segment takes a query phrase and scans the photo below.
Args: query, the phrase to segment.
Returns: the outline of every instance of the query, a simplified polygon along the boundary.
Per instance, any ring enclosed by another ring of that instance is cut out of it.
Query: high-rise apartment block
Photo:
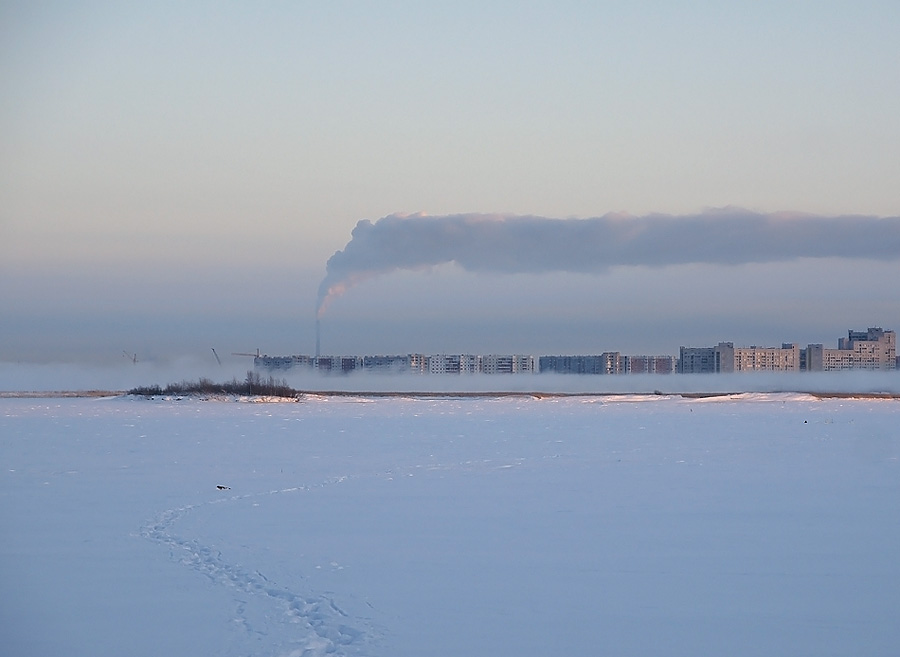
[[[539,357],[539,373],[576,374],[620,374],[624,372],[625,359],[617,352],[605,352],[600,355],[543,356]]]
[[[535,360],[533,356],[515,355],[484,355],[480,357],[480,372],[486,374],[508,374],[533,373],[535,369]]]
[[[626,356],[625,369],[626,373],[637,374],[669,374],[675,372],[676,368],[676,359],[672,356],[665,355],[659,356],[648,356],[638,355],[638,356]]]
[[[839,339],[837,349],[828,349],[819,344],[810,344],[807,349],[806,358],[806,369],[810,371],[860,370],[893,370],[897,368],[896,335],[894,331],[874,327],[864,331],[848,331],[848,337]]]
[[[431,374],[469,374],[477,372],[478,359],[475,355],[455,354],[443,354],[439,355],[430,356],[428,360],[428,372]]]
[[[820,344],[811,344],[804,350],[794,343],[786,343],[779,347],[736,347],[730,342],[720,342],[716,347],[681,347],[678,369],[680,373],[723,373],[749,371],[762,371],[779,372],[804,370],[809,371],[854,370],[893,370],[898,367],[894,331],[870,328],[866,331],[848,331],[848,337],[839,339],[837,349],[826,349]]]
[[[726,373],[750,371],[759,371],[780,372],[800,370],[801,352],[798,344],[786,343],[779,347],[736,347],[730,342],[720,342],[716,347],[687,348],[681,347],[678,371],[682,373]]]
[[[729,342],[726,348],[720,345],[721,372],[764,371],[776,372],[795,371],[800,370],[800,350],[799,345],[792,343],[786,343],[779,347],[759,347],[755,346],[734,348]]]

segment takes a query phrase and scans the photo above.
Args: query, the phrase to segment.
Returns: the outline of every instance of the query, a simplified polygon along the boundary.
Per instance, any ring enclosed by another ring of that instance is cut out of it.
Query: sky
[[[0,361],[23,363],[156,361],[237,353],[311,354],[329,259],[352,246],[356,227],[391,217],[440,219],[459,215],[582,221],[609,217],[638,222],[660,215],[689,224],[692,217],[746,214],[772,219],[804,215],[815,229],[820,218],[859,217],[861,235],[878,219],[900,217],[900,44],[900,6],[896,2],[626,3],[536,2],[424,3],[0,2]],[[817,253],[711,262],[701,257],[666,263],[630,262],[583,268],[470,268],[456,259],[379,269],[330,299],[320,318],[322,353],[677,353],[679,345],[821,343],[832,345],[850,328],[900,328],[900,259],[874,253]],[[505,258],[528,264],[535,254],[508,248]],[[879,247],[891,250],[896,233],[888,230]]]

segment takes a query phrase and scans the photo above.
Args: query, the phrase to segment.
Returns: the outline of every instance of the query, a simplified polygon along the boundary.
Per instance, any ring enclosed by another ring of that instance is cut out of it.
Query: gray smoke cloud
[[[833,257],[900,261],[900,217],[848,216],[828,217],[785,213],[763,214],[729,208],[679,216],[656,214],[644,216],[613,214],[587,219],[557,219],[534,216],[463,214],[440,216],[414,215],[390,215],[375,221],[359,220],[347,245],[329,258],[318,296],[318,315],[323,313],[329,300],[360,281],[401,269],[414,270],[453,262],[470,272],[525,273],[569,272],[600,273],[612,266],[638,266],[657,267],[693,263],[732,265]]]

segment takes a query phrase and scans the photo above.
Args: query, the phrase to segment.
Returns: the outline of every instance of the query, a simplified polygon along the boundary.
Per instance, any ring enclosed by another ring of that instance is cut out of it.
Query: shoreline
[[[765,395],[796,394],[807,395],[819,399],[863,399],[900,400],[900,392],[846,392],[799,390],[777,390],[761,391],[757,390],[702,392],[625,392],[621,391],[607,392],[588,391],[580,392],[545,391],[389,391],[298,390],[295,397],[278,398],[278,401],[296,401],[311,397],[342,397],[448,399],[528,397],[538,399],[586,397],[680,397],[686,399],[700,399],[746,395]],[[0,399],[53,399],[123,397],[131,394],[126,391],[95,390],[68,390],[64,391],[0,391]],[[210,398],[209,394],[191,393],[182,393],[169,395],[153,395],[154,398],[174,397],[189,398]],[[143,395],[130,395],[135,397],[144,397]]]
[[[66,390],[64,391],[0,391],[0,399],[9,398],[17,399],[20,398],[94,398],[123,396],[127,394],[127,391],[91,390]]]

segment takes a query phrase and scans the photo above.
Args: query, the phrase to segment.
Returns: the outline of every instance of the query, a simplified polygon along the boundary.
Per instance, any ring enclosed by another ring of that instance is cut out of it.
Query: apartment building
[[[539,357],[539,373],[584,374],[622,374],[625,370],[625,358],[618,352],[605,352],[599,355],[546,356]]]
[[[412,355],[394,355],[390,356],[378,355],[372,356],[363,356],[363,369],[374,372],[383,373],[401,373],[410,372]]]
[[[442,354],[428,356],[427,360],[428,364],[428,373],[433,374],[472,374],[479,371],[479,360],[478,356],[467,354]]]
[[[734,348],[729,342],[727,346],[719,346],[720,372],[766,371],[773,372],[800,371],[800,346],[795,343],[785,343],[780,347],[761,347],[755,346]]]
[[[716,347],[680,348],[678,371],[682,373],[726,373],[752,371],[762,371],[779,372],[800,370],[801,351],[797,343],[785,343],[780,347],[734,347],[733,342],[720,342]]]
[[[681,346],[679,352],[679,356],[677,370],[680,373],[690,374],[703,373],[714,373],[719,371],[716,348],[714,347],[687,347]]]
[[[672,356],[649,356],[640,355],[625,357],[625,372],[633,374],[669,374],[676,371],[676,359]]]
[[[314,369],[323,373],[349,373],[362,368],[363,358],[356,356],[320,356],[312,359]]]
[[[270,370],[285,370],[295,368],[301,368],[312,369],[315,359],[307,355],[277,356],[259,355],[254,358],[254,367]]]
[[[838,349],[827,349],[821,344],[809,344],[806,351],[806,370],[811,371],[872,370],[897,370],[896,335],[894,331],[873,327],[863,331],[848,331],[848,337],[838,339]]]
[[[515,374],[534,373],[535,360],[533,356],[517,355],[484,355],[480,357],[480,372],[486,374]]]

